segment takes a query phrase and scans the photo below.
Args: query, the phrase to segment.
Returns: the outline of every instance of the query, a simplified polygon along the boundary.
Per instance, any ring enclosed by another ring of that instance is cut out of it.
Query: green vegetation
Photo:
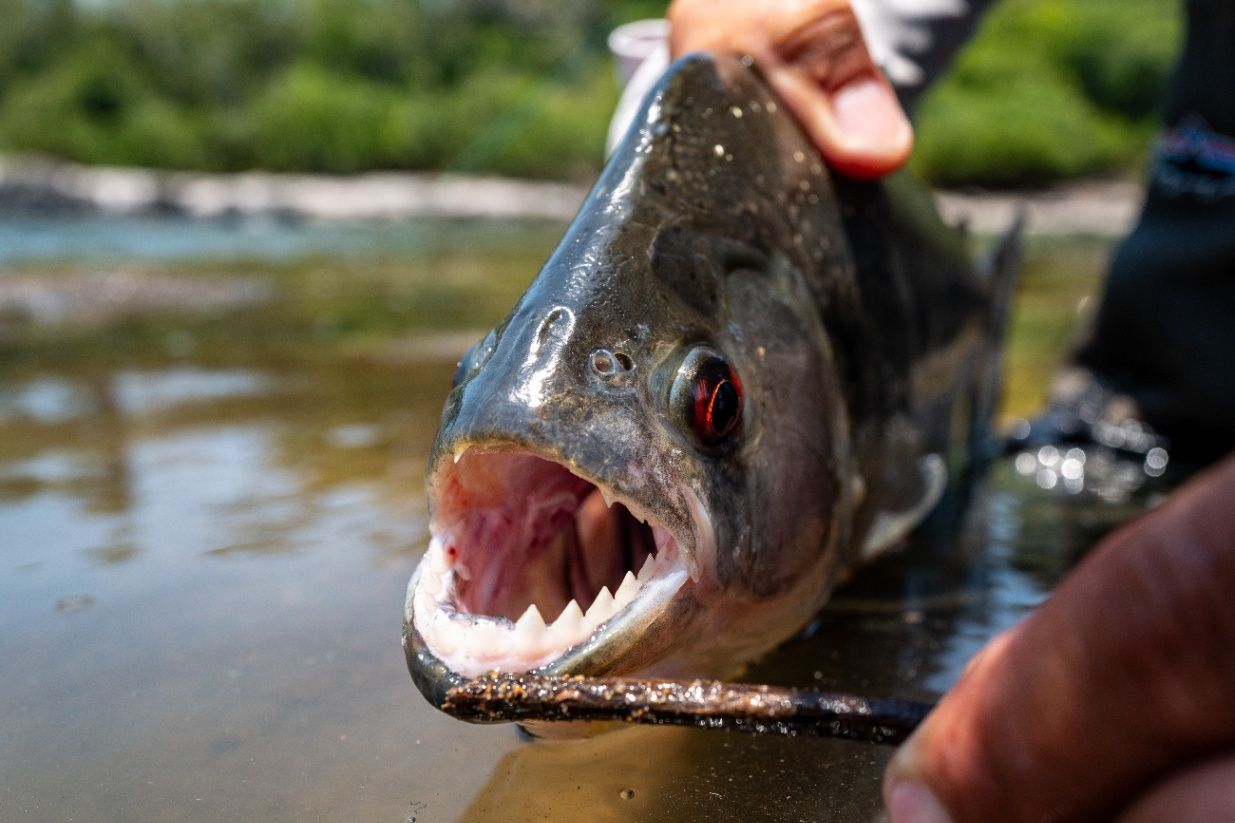
[[[378,168],[485,172],[535,177],[586,179],[598,169],[605,130],[618,91],[603,39],[614,24],[663,12],[664,3],[645,0],[367,0],[356,4],[327,0],[140,0],[76,3],[71,0],[0,0],[0,150],[40,152],[77,161],[225,171],[258,167],[343,173]],[[1144,154],[1159,93],[1178,38],[1178,7],[1166,0],[1003,0],[949,78],[923,103],[917,168],[938,184],[1039,184],[1072,176],[1133,168]]]
[[[1076,176],[1125,171],[1140,167],[1155,124],[1157,105],[1181,37],[1180,4],[1161,0],[1003,0],[984,22],[979,35],[962,54],[949,76],[924,100],[920,113],[915,168],[934,184],[999,186],[1040,185]]]

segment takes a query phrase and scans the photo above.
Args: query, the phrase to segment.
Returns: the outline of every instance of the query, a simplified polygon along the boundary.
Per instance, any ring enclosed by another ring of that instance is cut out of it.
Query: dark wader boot
[[[1235,449],[1235,0],[1187,0],[1187,37],[1165,99],[1165,128],[1156,151],[1140,222],[1113,257],[1101,302],[1089,334],[1060,376],[1048,412],[1015,436],[1013,445],[1026,450],[1043,446],[1100,446],[1122,458],[1141,461],[1150,476],[1162,476],[1167,457],[1177,479]],[[993,0],[969,0],[967,14],[919,11],[895,25],[922,27],[921,36],[899,38],[929,84],[950,62]],[[926,87],[924,83],[897,89],[905,105],[911,109]]]
[[[1187,0],[1188,34],[1166,98],[1165,127],[1157,146],[1139,222],[1115,253],[1092,327],[1053,387],[1050,407],[1032,424],[1013,436],[1010,446],[1055,459],[1059,451],[1075,445],[1103,463],[1105,477],[1122,477],[1111,488],[1135,489],[1149,476],[1176,482],[1235,448],[1235,0]]]
[[[1115,254],[1091,332],[1074,357],[1077,368],[1066,369],[1048,413],[1035,425],[1030,442],[1090,440],[1143,455],[1156,446],[1167,446],[1174,474],[1187,473],[1235,449],[1235,0],[1188,0],[1188,37],[1167,94],[1164,132],[1157,146],[1140,221]]]

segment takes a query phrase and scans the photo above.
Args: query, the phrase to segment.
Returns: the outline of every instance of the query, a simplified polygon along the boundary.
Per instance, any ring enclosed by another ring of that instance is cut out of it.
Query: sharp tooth
[[[614,597],[616,609],[621,609],[633,601],[638,592],[640,584],[632,571],[627,571],[625,576]]]
[[[476,622],[467,633],[465,647],[470,656],[478,660],[493,660],[505,656],[509,650],[513,635],[501,625],[491,620],[481,619]]]
[[[443,540],[439,537],[434,536],[427,551],[429,559],[429,568],[431,568],[439,574],[443,574],[449,570],[449,560],[444,550]]]
[[[583,626],[583,613],[577,602],[572,599],[548,630],[555,643],[564,646],[572,645],[584,637]]]
[[[441,591],[442,583],[440,575],[431,566],[427,566],[421,573],[419,588],[427,594],[435,597]]]
[[[607,586],[603,586],[586,613],[585,618],[585,623],[588,629],[592,630],[611,617],[615,610],[615,600]]]
[[[515,624],[514,639],[516,647],[527,649],[537,649],[543,642],[547,627],[536,605],[532,603]]]
[[[638,581],[641,583],[647,583],[655,574],[655,556],[649,554],[638,574]]]
[[[457,464],[460,460],[471,444],[464,444],[456,446],[453,452],[453,461]]]
[[[426,637],[432,650],[440,656],[445,655],[453,655],[457,650],[464,637],[464,629],[453,621],[445,613],[439,612],[434,616],[430,630],[431,639]]]
[[[453,570],[459,577],[466,581],[471,581],[473,577],[471,570],[466,564],[457,561],[454,565]]]
[[[611,508],[614,502],[614,499],[608,490],[602,487],[600,491],[603,500],[607,508]]]

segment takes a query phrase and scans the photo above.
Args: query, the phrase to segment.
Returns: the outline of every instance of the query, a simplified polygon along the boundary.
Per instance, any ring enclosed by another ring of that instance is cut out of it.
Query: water
[[[428,536],[421,476],[457,353],[506,310],[550,248],[560,227],[471,224],[406,226],[409,241],[357,257],[348,241],[339,247],[292,246],[293,254],[218,255],[210,240],[189,255],[75,250],[51,259],[27,252],[0,259],[0,764],[0,820],[252,820],[857,820],[877,818],[885,748],[830,740],[761,738],[684,729],[639,728],[587,740],[523,742],[511,727],[468,727],[428,707],[409,681],[399,642],[403,589]],[[1034,607],[1095,537],[1132,511],[1044,491],[1008,463],[996,465],[961,538],[919,542],[860,571],[827,609],[814,636],[789,643],[748,672],[751,680],[919,699],[936,698],[980,644]],[[1040,400],[1043,378],[1066,339],[1075,303],[1093,287],[1103,245],[1072,242],[1035,247],[1015,326],[1010,412],[1029,412]],[[16,311],[5,282],[37,295],[130,294],[128,301],[79,300],[72,312],[44,315]],[[148,226],[131,238],[119,227],[111,248],[142,246]],[[196,294],[229,294],[238,282],[246,298],[202,303]],[[66,222],[61,246],[93,228]],[[141,299],[126,284],[152,284],[160,299]]]
[[[472,219],[397,221],[322,221],[285,216],[241,216],[213,219],[95,215],[85,215],[68,220],[57,218],[12,218],[0,221],[0,266],[36,262],[79,261],[83,262],[182,261],[210,260],[249,262],[256,260],[284,262],[324,255],[365,259],[380,255],[421,256],[439,250],[479,244],[490,249],[534,245],[547,220],[487,221],[480,230]]]

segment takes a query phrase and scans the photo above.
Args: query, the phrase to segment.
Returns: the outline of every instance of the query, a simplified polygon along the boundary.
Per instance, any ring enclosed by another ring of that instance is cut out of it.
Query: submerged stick
[[[687,681],[643,679],[567,677],[493,672],[464,682],[448,690],[440,708],[458,718],[473,722],[525,721],[587,721],[614,720],[632,723],[689,726],[764,734],[822,736],[894,745],[904,740],[932,708],[931,704],[893,699],[871,698],[762,685],[739,684],[701,680]]]

